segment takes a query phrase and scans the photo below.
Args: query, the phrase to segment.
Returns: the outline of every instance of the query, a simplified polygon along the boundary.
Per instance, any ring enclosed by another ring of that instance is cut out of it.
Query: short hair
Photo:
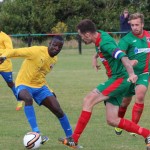
[[[62,36],[58,35],[57,35],[53,37],[52,40],[56,40],[54,39],[61,41],[63,44],[64,42],[64,40]]]
[[[140,18],[142,23],[144,23],[144,15],[142,13],[136,12],[138,13],[131,14],[129,17],[129,21]]]
[[[81,21],[76,27],[77,30],[81,30],[79,31],[84,34],[84,33],[88,32],[95,33],[97,30],[95,23],[93,22],[89,19],[85,19]]]
[[[128,12],[128,9],[126,7],[123,12]]]

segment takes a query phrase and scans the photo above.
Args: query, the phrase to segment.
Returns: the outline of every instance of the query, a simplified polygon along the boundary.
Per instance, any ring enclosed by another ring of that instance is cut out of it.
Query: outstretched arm
[[[5,49],[5,51],[1,56],[1,57],[12,58],[26,58],[30,59],[36,56],[37,52],[37,47],[27,47],[23,48],[11,49]]]
[[[37,52],[35,52],[37,51],[31,48],[26,47],[28,48],[24,48],[12,49],[6,49],[2,51],[3,52],[1,56],[0,57],[0,64],[4,62],[6,60],[4,59],[11,58],[26,58],[31,59],[35,57]],[[1,54],[1,48],[0,50],[0,54]]]

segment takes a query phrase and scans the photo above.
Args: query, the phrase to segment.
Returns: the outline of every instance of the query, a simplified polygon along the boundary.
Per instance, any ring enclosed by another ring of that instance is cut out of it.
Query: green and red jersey
[[[135,74],[139,75],[140,74],[145,73],[150,71],[150,40],[150,33],[148,31],[144,30],[142,36],[137,36],[130,32],[119,41],[119,44],[118,44],[121,50],[125,51],[130,60],[134,60],[134,59],[138,60],[138,63],[135,67],[134,65],[134,70]]]
[[[126,54],[120,50],[120,49],[117,45],[114,39],[107,33],[100,30],[98,30],[98,34],[99,33],[95,43],[96,51],[98,54],[100,59],[104,66],[106,70],[106,73],[109,78],[113,76],[124,77],[128,77],[127,72],[121,61],[121,58],[125,56],[126,56]]]

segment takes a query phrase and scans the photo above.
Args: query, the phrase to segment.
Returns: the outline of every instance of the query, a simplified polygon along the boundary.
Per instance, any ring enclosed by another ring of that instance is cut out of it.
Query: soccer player
[[[92,111],[95,105],[103,101],[105,101],[106,107],[106,115],[107,123],[112,126],[114,127],[118,127],[125,130],[129,132],[133,132],[143,136],[146,140],[147,147],[150,149],[149,144],[150,146],[150,130],[143,128],[131,121],[124,118],[122,118],[118,117],[118,112],[119,106],[121,102],[125,92],[135,83],[137,79],[137,75],[135,75],[133,69],[129,60],[125,53],[119,49],[119,48],[116,44],[115,40],[108,34],[100,30],[97,31],[95,24],[90,20],[89,19],[85,19],[80,22],[77,26],[78,33],[86,44],[94,43],[95,45],[97,54],[95,56],[96,58],[99,57],[106,69],[107,77],[108,75],[108,80],[105,82],[100,84],[93,90],[84,98],[82,111],[79,118],[75,129],[72,136],[71,137],[63,138],[59,138],[58,140],[62,142],[62,144],[66,145],[72,148],[78,148],[78,141],[90,119],[92,114]]]
[[[35,46],[31,47],[14,49],[10,51],[8,50],[1,55],[0,59],[0,63],[1,63],[9,58],[16,57],[14,58],[21,57],[25,58],[25,59],[17,76],[16,80],[16,84],[17,94],[19,98],[20,99],[21,99],[25,102],[24,111],[27,119],[31,127],[33,132],[34,132],[41,133],[37,124],[36,117],[33,105],[33,99],[38,105],[42,105],[49,109],[58,119],[64,131],[66,136],[69,137],[72,135],[72,129],[69,122],[67,115],[65,114],[61,108],[59,103],[54,93],[48,88],[46,80],[46,74],[48,74],[52,69],[56,63],[57,61],[57,56],[61,50],[63,46],[64,42],[63,38],[60,36],[54,36],[50,43],[48,47],[44,46]],[[42,136],[42,144],[48,141],[48,137],[44,136]]]
[[[149,66],[150,60],[150,33],[147,31],[143,29],[144,25],[144,18],[143,14],[139,13],[135,13],[130,15],[129,20],[131,27],[132,31],[127,34],[126,36],[121,39],[119,43],[119,47],[126,53],[130,60],[134,60],[133,59],[137,60],[138,64],[134,66],[134,71],[137,76],[138,74],[138,80],[136,81],[136,85],[126,94],[120,107],[119,108],[119,114],[118,112],[119,117],[123,118],[127,109],[127,108],[131,101],[133,95],[135,95],[135,103],[132,110],[132,121],[137,124],[139,121],[143,111],[144,107],[144,98],[146,94],[148,88],[149,82],[148,83],[150,68],[150,64]],[[122,129],[116,128],[115,127],[116,134],[119,135],[122,133]],[[131,133],[131,135],[134,135],[134,133]]]
[[[8,86],[12,91],[18,102],[17,101],[17,105],[16,109],[17,111],[21,109],[22,108],[23,102],[18,100],[16,96],[16,92],[15,85],[13,81],[12,68],[12,63],[10,59],[7,59],[4,63],[0,65],[0,74],[3,78],[7,84]],[[0,34],[0,49],[12,49],[13,47],[11,39],[7,34],[1,31]]]

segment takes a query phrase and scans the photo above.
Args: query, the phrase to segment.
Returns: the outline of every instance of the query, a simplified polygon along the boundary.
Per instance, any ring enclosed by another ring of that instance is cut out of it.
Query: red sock
[[[118,115],[120,118],[124,118],[127,108],[128,107],[124,107],[120,106],[119,108]]]
[[[144,108],[144,104],[141,104],[135,103],[132,110],[132,121],[137,124],[139,121],[142,114]]]
[[[83,111],[82,111],[77,123],[76,127],[72,136],[75,142],[77,143],[80,136],[85,128],[87,124],[90,119],[92,113],[91,112]]]
[[[120,128],[126,130],[126,131],[135,133],[140,135],[144,137],[145,138],[147,138],[150,134],[150,130],[149,130],[145,128],[143,128],[133,122],[123,118],[122,117],[118,126],[118,128]]]

